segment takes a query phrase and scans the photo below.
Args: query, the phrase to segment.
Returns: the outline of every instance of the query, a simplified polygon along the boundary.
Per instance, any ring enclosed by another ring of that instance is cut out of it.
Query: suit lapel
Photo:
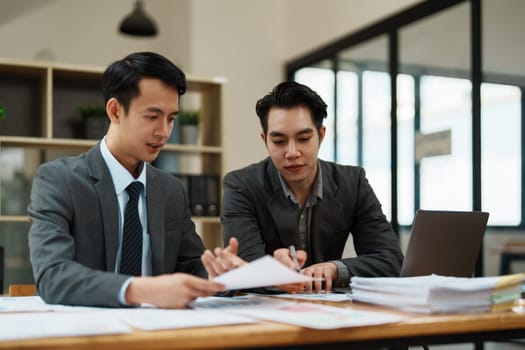
[[[293,206],[285,196],[276,169],[270,160],[267,170],[267,178],[272,191],[272,195],[267,203],[267,207],[275,224],[277,234],[282,245],[282,247],[287,247],[291,244],[298,245],[298,232],[296,212]]]
[[[322,168],[323,184],[323,199],[313,209],[311,218],[310,239],[310,250],[312,254],[312,263],[322,261],[326,261],[321,248],[331,243],[329,242],[323,242],[324,236],[323,232],[328,228],[334,229],[338,226],[337,223],[341,221],[343,216],[343,207],[341,202],[337,199],[336,194],[338,186],[333,179],[331,170],[323,161],[319,161]]]
[[[111,176],[100,151],[100,142],[96,146],[89,151],[86,156],[88,165],[88,170],[91,177],[96,181],[94,186],[97,193],[104,231],[104,238],[106,254],[106,271],[115,271],[116,257],[118,246],[118,234],[119,230],[118,223],[118,215],[119,211],[117,198],[115,193],[114,186]]]
[[[160,180],[152,167],[147,164],[148,168],[146,173],[147,179],[147,191],[146,198],[147,206],[148,228],[150,236],[152,260],[152,271],[153,275],[161,274],[165,270],[163,266],[164,256],[164,235],[165,235],[163,223],[164,223],[164,205],[159,206],[162,196]],[[154,210],[151,208],[157,208]]]

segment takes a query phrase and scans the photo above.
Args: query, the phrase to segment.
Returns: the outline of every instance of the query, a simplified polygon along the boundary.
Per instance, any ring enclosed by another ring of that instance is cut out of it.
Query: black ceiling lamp
[[[155,36],[157,33],[157,28],[155,22],[144,12],[143,7],[143,2],[139,0],[136,1],[134,10],[127,16],[123,19],[120,25],[120,32],[130,35],[135,36]]]

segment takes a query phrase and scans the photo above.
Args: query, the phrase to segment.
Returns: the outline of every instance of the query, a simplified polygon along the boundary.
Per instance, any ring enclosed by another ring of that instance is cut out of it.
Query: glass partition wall
[[[478,275],[483,274],[483,258],[490,260],[491,265],[498,264],[497,248],[509,235],[522,236],[523,226],[523,123],[525,69],[522,63],[525,56],[520,40],[525,32],[525,24],[519,14],[525,13],[525,2],[518,0],[493,1],[467,0],[430,0],[323,47],[308,55],[289,62],[287,66],[288,79],[305,83],[319,92],[329,105],[328,132],[319,157],[340,163],[363,166],[387,216],[400,236],[402,245],[407,243],[415,212],[419,209],[452,210],[484,210],[490,213],[487,240],[476,271]],[[495,268],[489,268],[488,274],[499,271]]]

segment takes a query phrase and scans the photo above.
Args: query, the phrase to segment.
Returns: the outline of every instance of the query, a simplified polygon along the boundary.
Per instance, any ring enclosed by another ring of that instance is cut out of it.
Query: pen
[[[300,271],[300,267],[298,262],[296,250],[294,245],[290,245],[289,248],[291,257],[292,257],[293,262],[295,266],[295,270],[298,272]]]

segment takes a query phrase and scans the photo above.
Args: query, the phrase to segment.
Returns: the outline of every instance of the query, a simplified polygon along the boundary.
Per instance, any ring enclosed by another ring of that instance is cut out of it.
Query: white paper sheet
[[[292,304],[272,309],[236,309],[235,312],[241,315],[252,317],[259,319],[291,324],[316,329],[332,329],[364,326],[398,322],[406,318],[406,317],[385,312],[376,312],[362,311],[316,304],[304,303],[297,303],[289,302]]]
[[[241,308],[247,308],[270,309],[289,304],[289,301],[249,294],[235,297],[207,297],[197,298],[194,302],[190,303],[190,307],[199,310],[205,309],[206,310],[227,310]]]
[[[341,308],[318,304],[304,303],[254,295],[243,296],[230,298],[200,298],[195,301],[192,306],[198,309],[213,309],[222,311],[225,313],[230,313],[266,320],[318,329],[332,329],[389,323],[401,321],[406,317],[386,312],[377,312],[361,311],[348,308]]]
[[[310,293],[312,294],[304,293],[297,293],[295,294],[281,294],[271,295],[274,297],[286,299],[306,300],[325,301],[338,302],[351,301],[351,295],[344,293]]]
[[[69,313],[44,312],[40,313],[0,314],[0,340],[8,340],[38,338],[69,336],[80,336],[110,334],[130,333],[133,330],[128,325],[112,317],[99,317],[102,315],[95,313]]]
[[[181,328],[200,327],[253,323],[258,322],[252,318],[239,315],[225,313],[217,311],[207,310],[174,310],[134,309],[129,312],[118,315],[121,320],[136,328],[144,330],[156,330]]]
[[[214,281],[224,284],[228,290],[265,287],[302,282],[312,282],[313,278],[300,274],[286,266],[270,256],[265,256],[214,278]]]
[[[29,296],[27,297],[0,297],[0,314],[4,313],[15,312],[36,312],[53,311],[54,309],[52,305],[47,304],[38,296]]]

